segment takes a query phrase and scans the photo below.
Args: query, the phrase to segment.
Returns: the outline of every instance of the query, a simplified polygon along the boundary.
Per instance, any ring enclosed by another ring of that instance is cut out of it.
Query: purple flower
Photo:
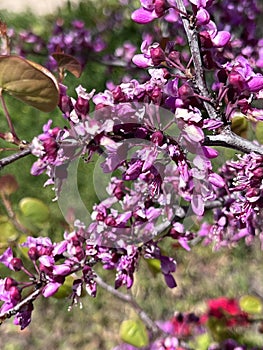
[[[31,171],[31,175],[39,175],[51,165],[55,165],[57,166],[63,164],[64,158],[61,153],[62,149],[60,148],[57,141],[62,130],[58,127],[51,129],[52,120],[49,120],[47,124],[44,125],[43,129],[43,133],[33,140],[32,145],[32,154],[36,155],[36,156],[40,157],[38,161],[33,164]]]
[[[248,90],[253,93],[257,92],[263,88],[263,76],[260,74],[255,74],[248,60],[241,56],[238,56],[233,62],[226,64],[225,68],[228,73],[229,71],[228,79],[229,83],[235,87],[239,91]]]
[[[21,329],[22,330],[28,326],[30,324],[31,320],[31,315],[34,308],[32,302],[28,302],[20,308],[19,312],[17,313],[14,320],[14,324],[16,325],[20,325]]]
[[[47,298],[50,297],[56,293],[61,285],[63,284],[58,282],[52,281],[48,283],[47,284],[43,289],[42,291],[42,295]]]
[[[14,271],[15,271],[15,270],[11,262],[12,262],[13,258],[14,258],[12,250],[9,246],[5,251],[0,257],[0,262],[10,269]]]
[[[123,285],[126,285],[127,288],[131,288],[133,284],[133,280],[134,280],[133,276],[137,263],[139,256],[137,247],[131,245],[129,246],[128,246],[126,251],[126,255],[121,256],[121,257],[118,262],[116,268],[117,273],[115,281],[115,288],[118,288]]]
[[[145,24],[150,22],[159,17],[155,11],[155,1],[153,0],[141,0],[141,3],[142,7],[134,11],[131,16],[132,20],[140,24]]]
[[[210,20],[210,16],[208,12],[203,8],[200,8],[197,12],[196,16],[197,24],[198,25],[204,25],[208,24]]]
[[[169,288],[173,288],[176,287],[176,283],[174,278],[172,275],[172,273],[176,271],[176,264],[175,260],[169,257],[165,256],[161,256],[160,258],[161,264],[161,269],[165,279],[166,283]]]

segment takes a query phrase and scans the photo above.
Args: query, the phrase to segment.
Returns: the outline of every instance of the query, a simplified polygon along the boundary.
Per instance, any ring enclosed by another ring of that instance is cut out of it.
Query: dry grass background
[[[263,287],[262,273],[263,269],[263,262],[262,253],[257,244],[249,247],[242,246],[229,250],[224,250],[213,253],[211,247],[195,246],[190,254],[181,250],[173,250],[179,266],[175,275],[178,284],[177,288],[171,290],[166,287],[161,275],[153,276],[144,262],[136,275],[136,280],[132,292],[141,306],[155,319],[166,319],[172,316],[174,311],[193,311],[198,313],[205,310],[205,300],[224,295],[231,297],[238,297],[248,293],[262,297]],[[18,350],[22,349],[33,350],[52,349],[63,350],[110,350],[120,342],[118,332],[121,321],[133,316],[134,312],[129,306],[98,287],[98,296],[95,300],[88,297],[82,298],[83,308],[74,307],[71,312],[67,312],[68,300],[42,299],[36,302],[31,325],[25,330],[20,332],[10,319],[2,325],[0,331],[0,350]],[[113,282],[113,273],[110,277],[109,282]],[[110,276],[101,271],[105,278]]]

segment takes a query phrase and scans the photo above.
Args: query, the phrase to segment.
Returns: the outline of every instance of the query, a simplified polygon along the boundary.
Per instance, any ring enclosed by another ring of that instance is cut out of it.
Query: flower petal
[[[132,20],[140,24],[145,24],[150,22],[159,17],[157,15],[155,12],[156,11],[149,11],[143,8],[139,8],[133,12],[131,16]]]

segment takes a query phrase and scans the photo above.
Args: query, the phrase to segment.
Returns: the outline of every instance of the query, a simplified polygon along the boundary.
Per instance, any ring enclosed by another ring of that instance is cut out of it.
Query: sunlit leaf
[[[79,78],[80,77],[82,72],[82,68],[80,63],[77,59],[72,56],[63,53],[57,52],[56,52],[52,54],[52,57],[56,60],[59,67],[64,69],[68,71],[73,74],[76,78]]]
[[[123,341],[134,346],[139,348],[147,346],[149,342],[147,331],[145,325],[139,320],[127,320],[123,321],[120,327],[120,336]]]
[[[149,269],[153,275],[154,276],[155,276],[159,273],[161,272],[161,263],[159,259],[145,259],[146,262]]]
[[[18,233],[16,229],[10,220],[7,216],[0,216],[0,233],[1,231],[0,238],[0,243],[4,243],[8,242],[13,241],[18,237]]]
[[[65,282],[60,287],[57,292],[52,296],[57,299],[61,299],[69,297],[72,293],[72,287],[74,279],[72,276],[68,276],[65,278]]]
[[[245,138],[247,134],[248,126],[249,125],[248,121],[245,117],[244,115],[237,115],[233,117],[231,124],[231,130],[236,134],[240,136]]]
[[[16,98],[44,112],[50,112],[57,106],[59,97],[59,89],[58,84],[54,76],[45,68],[40,65],[18,56],[0,56],[0,88]]]
[[[18,241],[18,246],[19,250],[23,257],[24,259],[24,257],[28,259],[29,259],[28,252],[29,248],[27,247],[22,246],[22,244],[26,242],[28,236],[24,233],[20,235]]]
[[[24,217],[34,224],[40,224],[46,222],[48,219],[50,214],[49,212],[49,208],[40,200],[36,198],[24,197],[19,203],[19,207],[21,212]]]
[[[239,303],[241,310],[248,313],[253,314],[258,314],[262,312],[262,303],[260,299],[254,296],[249,295],[245,295],[240,298]]]
[[[18,188],[18,184],[14,176],[10,174],[7,174],[0,177],[0,192],[6,194],[4,195],[9,195],[15,192]]]
[[[204,333],[204,334],[197,335],[193,343],[194,345],[193,349],[198,350],[207,350],[212,342],[212,340],[209,334],[208,333]]]
[[[257,139],[261,145],[262,143],[263,145],[263,123],[262,121],[258,121],[260,122],[257,122],[256,129],[256,135]]]

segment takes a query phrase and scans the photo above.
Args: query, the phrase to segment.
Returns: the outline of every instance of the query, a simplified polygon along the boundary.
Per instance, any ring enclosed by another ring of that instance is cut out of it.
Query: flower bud
[[[109,226],[114,226],[112,227],[116,226],[116,220],[112,217],[108,216],[110,217],[108,217],[104,220],[105,224]]]
[[[10,263],[12,266],[15,272],[16,271],[20,271],[23,266],[23,263],[21,259],[19,258],[13,258]]]
[[[193,89],[187,84],[186,83],[182,85],[178,90],[179,95],[183,100],[190,97],[194,95]]]
[[[161,131],[158,131],[154,132],[151,136],[151,141],[155,144],[159,146],[161,146],[163,141],[163,133]]]
[[[89,111],[89,100],[84,98],[80,96],[79,96],[76,103],[74,107],[77,112],[78,113],[82,115],[86,115]]]
[[[13,302],[14,302],[18,303],[21,299],[21,294],[19,288],[17,286],[14,286],[10,287],[9,291],[10,297],[12,301]]]
[[[210,20],[210,16],[208,12],[203,8],[200,8],[197,12],[196,16],[197,24],[198,25],[204,25],[208,24]]]
[[[10,277],[7,277],[5,281],[5,290],[8,291],[9,291],[12,286],[17,286],[18,282],[17,284],[17,281]]]
[[[254,170],[253,173],[255,177],[262,178],[263,176],[263,168],[258,168]]]
[[[246,83],[244,79],[238,72],[233,71],[229,74],[228,79],[229,84],[230,84],[240,91],[241,91],[245,90],[246,86]]]
[[[29,247],[28,254],[29,258],[33,261],[35,261],[39,258],[39,254],[37,248],[35,247],[31,247],[30,249]]]
[[[116,102],[125,102],[125,96],[120,86],[117,86],[112,92],[113,97]]]
[[[152,48],[151,47],[150,52],[151,58],[154,66],[158,66],[159,65],[164,61],[165,61],[165,56],[164,52],[160,46]]]
[[[155,0],[155,11],[158,17],[159,17],[163,16],[166,9],[166,5],[165,2],[167,1],[163,0]]]

